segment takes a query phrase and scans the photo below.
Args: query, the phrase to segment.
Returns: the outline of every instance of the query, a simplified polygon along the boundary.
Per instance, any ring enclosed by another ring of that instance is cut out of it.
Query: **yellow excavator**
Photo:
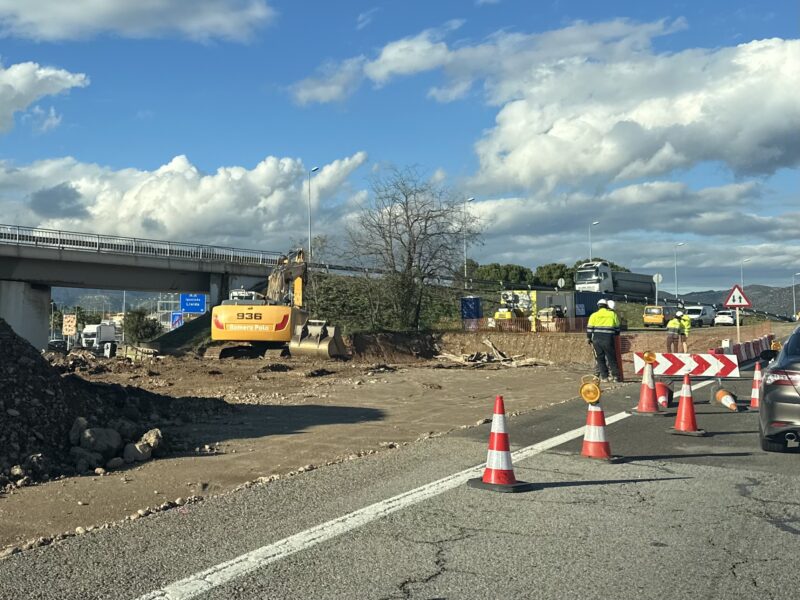
[[[242,355],[253,356],[263,355],[268,349],[280,349],[294,355],[307,355],[331,358],[347,358],[347,350],[338,329],[326,321],[308,319],[308,313],[303,308],[303,291],[307,276],[307,267],[302,250],[298,249],[281,258],[278,265],[270,273],[265,294],[241,289],[231,291],[228,299],[212,309],[211,337],[213,341],[230,343],[209,347],[204,355],[221,357]]]

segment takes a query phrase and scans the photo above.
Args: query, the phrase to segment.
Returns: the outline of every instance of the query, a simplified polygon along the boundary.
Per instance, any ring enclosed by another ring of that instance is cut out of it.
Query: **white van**
[[[714,326],[715,322],[716,312],[713,307],[698,305],[696,306],[688,306],[684,308],[684,313],[690,317],[692,325],[697,327],[708,326]]]

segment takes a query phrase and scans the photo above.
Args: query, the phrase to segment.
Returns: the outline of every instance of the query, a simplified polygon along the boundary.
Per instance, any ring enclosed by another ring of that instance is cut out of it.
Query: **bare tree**
[[[464,198],[457,198],[452,191],[429,179],[424,178],[415,167],[401,169],[393,168],[386,173],[377,175],[371,182],[372,200],[362,208],[347,228],[347,255],[350,261],[373,273],[372,283],[383,288],[382,296],[389,312],[385,323],[404,329],[417,329],[430,286],[437,277],[450,277],[459,273],[463,260],[462,248],[464,240],[475,241],[480,234],[478,221],[464,210]]]

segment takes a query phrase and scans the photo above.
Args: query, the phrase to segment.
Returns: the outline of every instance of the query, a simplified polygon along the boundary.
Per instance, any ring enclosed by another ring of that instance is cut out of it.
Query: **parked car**
[[[759,437],[761,448],[769,452],[786,452],[788,443],[800,439],[800,328],[797,328],[791,335],[780,351],[766,350],[760,354],[763,360],[772,360],[763,373],[759,414]]]
[[[668,322],[674,317],[676,311],[679,310],[677,306],[669,305],[649,305],[644,307],[643,320],[644,327],[656,326],[657,327],[665,327]]]
[[[708,326],[713,326],[715,323],[715,319],[716,313],[713,307],[697,305],[697,306],[686,306],[683,312],[690,317],[692,325],[697,327]]]
[[[730,310],[721,310],[716,313],[714,320],[714,325],[728,325],[732,326],[736,324],[734,311]],[[740,325],[742,320],[740,315]]]

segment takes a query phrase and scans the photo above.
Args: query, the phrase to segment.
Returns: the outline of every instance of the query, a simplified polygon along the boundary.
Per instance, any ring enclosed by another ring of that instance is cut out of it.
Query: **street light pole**
[[[588,228],[589,238],[589,261],[591,262],[593,257],[592,242],[592,227],[598,225],[600,221],[594,221],[592,222],[591,222]]]
[[[681,242],[674,244],[674,267],[675,289],[675,298],[677,302],[679,291],[677,270],[677,248],[681,246],[685,245],[685,242]]]
[[[320,167],[313,167],[308,173],[308,253],[307,262],[310,262],[312,258],[312,247],[311,224],[311,174],[318,171]]]
[[[796,286],[795,277],[799,275],[800,275],[800,273],[795,273],[792,277],[793,281],[792,283],[793,305],[793,318],[795,318],[796,320],[797,315],[796,292],[795,284]]]
[[[745,259],[741,260],[740,265],[740,285],[743,291],[744,288],[743,277],[743,264],[751,261],[750,257]]]
[[[474,201],[475,197],[470,197],[464,200],[464,232],[463,239],[464,261],[464,289],[467,290],[467,204]]]

